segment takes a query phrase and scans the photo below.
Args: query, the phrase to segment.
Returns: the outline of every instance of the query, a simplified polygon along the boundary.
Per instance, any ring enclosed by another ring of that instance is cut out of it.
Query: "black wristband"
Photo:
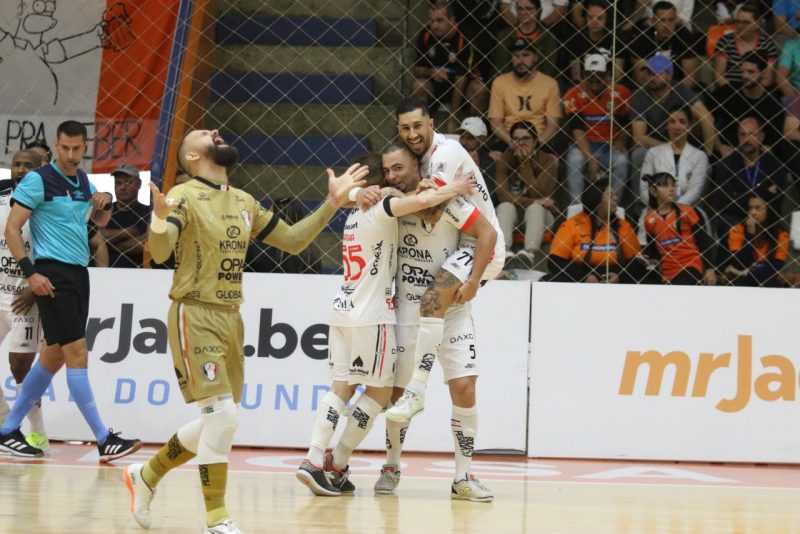
[[[23,272],[25,278],[30,278],[32,275],[37,273],[35,267],[31,261],[29,257],[25,256],[24,258],[17,262],[19,266]]]

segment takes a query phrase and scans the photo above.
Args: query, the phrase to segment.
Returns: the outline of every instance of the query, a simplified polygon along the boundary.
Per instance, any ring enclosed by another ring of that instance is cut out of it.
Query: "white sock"
[[[432,317],[421,317],[417,336],[415,354],[415,367],[411,382],[408,388],[416,393],[424,394],[433,364],[443,337],[444,327],[444,319]]]
[[[455,480],[462,480],[466,478],[470,470],[475,439],[477,431],[477,407],[466,408],[453,405],[451,421],[451,430],[453,434],[455,449]]]
[[[344,401],[331,391],[328,391],[320,403],[316,412],[312,432],[310,448],[306,457],[315,466],[322,467],[324,460],[325,451],[335,431],[341,413],[345,405]]]
[[[334,467],[342,468],[346,467],[353,452],[364,439],[372,427],[377,417],[383,409],[382,405],[377,402],[367,395],[363,393],[354,406],[352,414],[348,418],[347,424],[338,444],[333,453],[333,459]]]
[[[5,394],[0,386],[0,421],[4,420],[10,412],[10,407],[5,398]]]
[[[46,435],[43,419],[42,408],[42,402],[40,398],[39,400],[30,410],[26,416],[30,424],[30,431],[45,435]],[[16,384],[19,393],[22,389],[23,383]]]
[[[387,464],[395,464],[399,466],[402,450],[410,420],[402,423],[393,421],[386,418],[386,438]]]

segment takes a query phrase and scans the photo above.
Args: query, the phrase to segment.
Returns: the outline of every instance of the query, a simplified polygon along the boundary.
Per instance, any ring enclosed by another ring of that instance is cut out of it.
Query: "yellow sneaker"
[[[26,442],[33,447],[37,448],[45,452],[47,452],[50,448],[49,441],[46,435],[36,432],[30,432],[26,437]]]

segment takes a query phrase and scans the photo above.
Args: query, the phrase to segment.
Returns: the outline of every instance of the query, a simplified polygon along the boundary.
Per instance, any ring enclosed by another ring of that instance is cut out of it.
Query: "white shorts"
[[[329,353],[328,357],[331,380],[376,387],[389,387],[393,386],[397,351],[395,332],[395,325],[378,325],[355,327],[348,327],[331,325],[329,336]]]
[[[457,378],[478,375],[474,326],[471,314],[471,305],[457,305],[450,308],[445,315],[444,334],[437,356],[437,360],[442,367],[444,383]],[[398,347],[397,362],[394,383],[395,387],[405,387],[412,378],[414,370],[414,356],[419,325],[396,325]]]
[[[9,352],[29,353],[36,353],[40,351],[41,344],[43,337],[43,332],[40,323],[38,310],[35,304],[26,315],[16,315],[10,310],[6,310],[0,309],[0,343],[10,334],[8,349]]]
[[[461,243],[456,251],[447,258],[441,268],[451,273],[463,283],[468,279],[472,271],[475,249],[475,245]],[[502,272],[505,261],[505,257],[495,254],[491,261],[487,266],[483,275],[482,280],[486,281],[495,279]]]

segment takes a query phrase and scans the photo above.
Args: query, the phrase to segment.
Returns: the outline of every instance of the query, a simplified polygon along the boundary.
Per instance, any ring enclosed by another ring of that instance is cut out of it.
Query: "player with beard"
[[[432,123],[415,101],[398,109],[401,135],[405,141],[389,147],[382,154],[386,182],[405,191],[414,191],[420,181],[420,168],[424,169],[423,175],[441,183],[450,182],[458,170],[475,174],[478,189],[469,197],[475,202],[457,196],[436,213],[442,220],[433,227],[414,215],[399,219],[399,236],[397,290],[397,328],[398,356],[392,400],[397,404],[387,411],[387,461],[374,488],[376,493],[391,494],[399,483],[400,456],[410,417],[422,410],[427,380],[437,352],[453,403],[451,425],[455,448],[456,475],[451,488],[451,498],[482,502],[492,501],[493,493],[470,473],[472,454],[477,433],[477,411],[475,394],[478,366],[470,301],[482,279],[493,278],[502,268],[504,245],[491,204],[483,198],[485,184],[468,153],[456,141],[454,146],[432,130]],[[420,150],[425,154],[420,164],[413,155]],[[475,206],[479,201],[485,207],[480,209]],[[408,128],[418,133],[409,136]],[[430,173],[430,164],[438,171]]]
[[[0,449],[18,456],[37,457],[43,454],[41,450],[27,445],[19,429],[22,419],[40,399],[49,386],[55,373],[66,364],[67,384],[71,395],[97,440],[100,461],[107,462],[134,452],[141,447],[141,441],[123,439],[104,424],[99,413],[88,376],[88,349],[85,334],[88,317],[90,282],[87,267],[90,259],[87,222],[91,219],[97,226],[104,227],[110,218],[111,194],[98,192],[79,167],[87,148],[87,131],[84,125],[75,121],[65,121],[57,127],[56,160],[27,174],[13,191],[11,212],[8,217],[4,234],[9,249],[35,295],[46,342],[38,360],[28,372],[14,407],[0,429]],[[29,258],[22,234],[22,229],[29,218],[33,261]]]
[[[178,152],[178,163],[193,179],[174,187],[165,196],[152,183],[153,211],[149,231],[150,251],[155,262],[164,262],[174,251],[176,260],[170,297],[173,302],[168,313],[168,336],[179,386],[187,403],[196,402],[201,416],[180,428],[147,463],[128,466],[124,478],[132,497],[131,510],[137,523],[144,528],[149,528],[151,519],[149,507],[157,485],[167,472],[196,457],[205,501],[207,534],[235,534],[241,532],[232,521],[225,504],[229,454],[238,422],[237,412],[244,382],[244,332],[239,307],[243,300],[242,276],[248,242],[253,239],[296,255],[311,243],[347,199],[349,191],[362,183],[368,169],[359,165],[352,166],[339,178],[328,168],[328,197],[315,212],[291,226],[265,209],[250,195],[229,185],[228,170],[237,163],[238,153],[214,130],[192,130],[182,139]]]
[[[22,387],[23,380],[31,368],[40,344],[40,324],[38,310],[35,306],[34,297],[21,270],[16,264],[4,240],[0,245],[0,256],[5,266],[0,273],[0,341],[10,334],[9,359],[10,369],[15,381],[18,392]],[[11,195],[13,190],[28,172],[41,166],[42,158],[35,150],[19,150],[12,156],[11,173],[11,188],[0,192],[0,226],[4,231],[6,221],[11,209]],[[40,399],[27,414],[31,429],[25,440],[34,447],[45,451],[50,449],[44,426]],[[10,411],[0,387],[0,424]],[[28,251],[31,247],[29,226],[25,225],[22,229],[24,245]]]

